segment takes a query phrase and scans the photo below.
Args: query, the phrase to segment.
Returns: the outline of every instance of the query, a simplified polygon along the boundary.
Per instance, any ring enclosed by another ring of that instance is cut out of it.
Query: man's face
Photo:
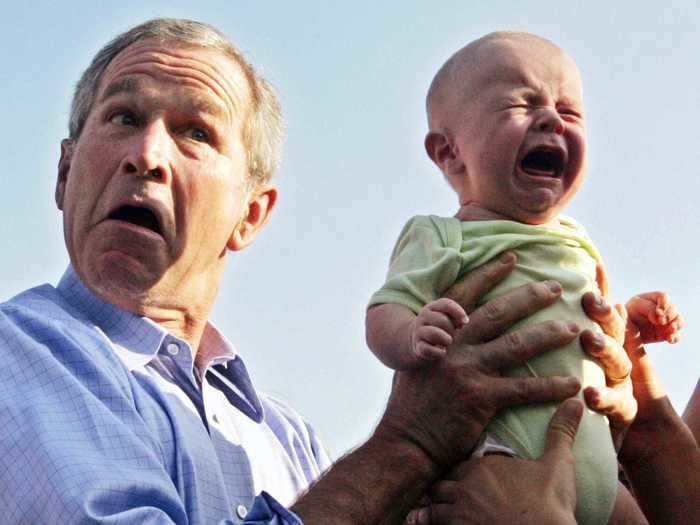
[[[58,207],[63,209],[65,238],[71,261],[81,279],[94,291],[120,306],[134,310],[129,300],[148,302],[154,293],[160,297],[172,297],[173,305],[212,293],[211,286],[216,286],[226,248],[239,249],[247,243],[239,235],[249,213],[246,152],[242,140],[242,130],[250,104],[249,86],[240,66],[218,51],[199,48],[164,45],[152,40],[139,41],[121,52],[106,69],[98,87],[96,99],[79,139],[73,144],[64,143],[56,195]],[[119,305],[122,296],[130,297]]]
[[[458,156],[464,164],[466,175],[461,188],[460,201],[462,205],[472,203],[505,217],[524,223],[539,224],[553,220],[581,185],[585,170],[585,138],[580,77],[575,64],[559,50],[545,42],[527,41],[527,45],[507,41],[487,43],[481,53],[480,67],[466,79],[467,97],[457,114],[459,119],[454,127],[454,138]]]

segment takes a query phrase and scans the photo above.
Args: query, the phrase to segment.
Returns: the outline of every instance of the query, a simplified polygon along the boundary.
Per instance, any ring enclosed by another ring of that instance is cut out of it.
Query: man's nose
[[[553,133],[561,135],[565,129],[565,123],[561,116],[555,108],[542,108],[538,110],[538,114],[535,126],[538,131]]]
[[[170,160],[171,137],[163,121],[154,121],[143,127],[131,137],[125,156],[122,162],[122,169],[124,173],[147,177],[162,182],[169,182],[171,175]]]

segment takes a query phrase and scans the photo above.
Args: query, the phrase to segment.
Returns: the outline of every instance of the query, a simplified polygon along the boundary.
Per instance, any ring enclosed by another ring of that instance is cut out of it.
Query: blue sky
[[[1,91],[4,125],[0,131],[3,161],[1,237],[6,245],[0,260],[0,298],[4,299],[32,285],[57,281],[67,263],[58,212],[52,202],[60,139],[66,135],[69,100],[75,82],[98,48],[117,33],[155,16],[187,17],[211,23],[224,31],[279,90],[289,132],[278,180],[281,198],[269,225],[251,248],[231,258],[212,318],[244,356],[260,388],[291,402],[319,431],[333,454],[339,455],[369,435],[387,398],[391,378],[364,345],[364,308],[369,295],[381,284],[394,240],[407,217],[417,214],[453,215],[457,201],[423,151],[425,92],[434,72],[452,52],[474,38],[496,29],[526,30],[552,39],[577,61],[583,76],[589,144],[588,179],[566,212],[585,225],[607,262],[613,300],[621,302],[637,292],[659,289],[669,292],[688,321],[679,345],[659,345],[649,350],[678,410],[684,406],[700,374],[700,280],[695,271],[700,256],[699,169],[700,159],[697,124],[700,120],[698,59],[700,9],[696,2],[512,2],[495,0],[488,2],[266,2],[262,1],[166,2],[13,2],[3,8]]]

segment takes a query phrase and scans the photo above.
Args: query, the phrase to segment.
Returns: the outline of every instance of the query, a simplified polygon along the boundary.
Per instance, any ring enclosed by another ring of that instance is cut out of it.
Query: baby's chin
[[[503,210],[496,207],[489,207],[474,201],[461,205],[456,217],[462,221],[473,221],[504,220],[522,223],[532,225],[554,225],[559,224],[558,218],[560,208],[548,207],[543,209],[527,210],[529,209],[507,210]]]

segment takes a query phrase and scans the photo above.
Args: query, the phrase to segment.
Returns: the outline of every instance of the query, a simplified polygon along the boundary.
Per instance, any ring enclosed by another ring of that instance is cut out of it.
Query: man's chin
[[[100,258],[84,272],[78,272],[85,285],[94,293],[104,301],[123,309],[136,313],[140,310],[140,306],[147,300],[150,291],[162,278],[164,271],[153,261],[143,262],[126,257],[119,257],[112,254]]]

